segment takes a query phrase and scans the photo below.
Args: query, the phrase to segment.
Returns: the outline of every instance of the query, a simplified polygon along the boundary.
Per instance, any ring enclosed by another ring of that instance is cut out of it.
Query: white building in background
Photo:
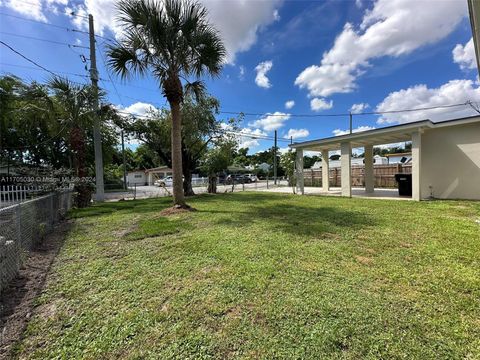
[[[404,153],[386,154],[385,156],[388,160],[388,164],[396,164],[400,163],[407,164],[411,162],[412,158],[412,154],[411,152],[408,152]]]
[[[127,185],[130,186],[142,186],[147,185],[147,175],[144,170],[135,170],[127,173]]]
[[[375,155],[373,158],[375,166],[376,165],[381,165],[388,164],[388,161],[387,157],[383,157],[379,155]],[[351,158],[351,165],[354,166],[360,166],[364,165],[364,158]],[[329,168],[340,168],[341,166],[341,158],[338,160],[329,160]],[[318,161],[314,163],[314,165],[310,168],[314,170],[323,168],[322,167],[322,161]]]
[[[297,158],[296,162],[297,182],[298,193],[304,194],[303,169],[303,151],[322,151],[322,158],[328,158],[328,151],[341,150],[341,192],[343,196],[352,197],[351,165],[353,161],[351,154],[352,148],[364,147],[365,157],[365,193],[374,193],[373,146],[398,142],[412,141],[412,169],[411,173],[412,199],[417,200],[432,198],[449,199],[470,199],[480,200],[480,116],[469,117],[437,122],[426,120],[371,130],[362,132],[292,144],[290,147],[296,149]],[[326,161],[322,168],[322,184],[325,192],[329,192],[328,171],[330,161]]]
[[[162,179],[172,175],[172,170],[166,166],[159,167],[143,170],[137,170],[131,171],[127,173],[127,182],[128,186],[134,186],[134,185],[138,186],[153,185],[156,180]]]
[[[253,165],[249,165],[245,167],[248,170],[252,171],[256,169],[259,169],[265,172],[267,172],[271,169],[271,165],[268,165],[270,164],[264,162],[264,163]]]

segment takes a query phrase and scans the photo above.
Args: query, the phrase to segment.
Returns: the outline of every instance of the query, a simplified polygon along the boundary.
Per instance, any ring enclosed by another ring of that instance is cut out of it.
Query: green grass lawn
[[[52,269],[47,288],[37,301],[36,311],[20,344],[15,348],[20,358],[199,359],[259,358],[310,359],[404,359],[480,359],[480,225],[474,221],[480,218],[480,202],[452,201],[415,202],[304,196],[245,192],[213,196],[203,195],[188,200],[198,211],[164,218],[158,213],[170,204],[167,198],[108,203],[73,212],[74,226]]]

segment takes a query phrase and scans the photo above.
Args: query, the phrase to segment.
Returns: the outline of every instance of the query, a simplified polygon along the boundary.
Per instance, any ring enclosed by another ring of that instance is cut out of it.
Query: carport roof
[[[430,128],[457,125],[480,121],[480,117],[476,116],[472,117],[462,118],[439,122],[433,122],[430,120],[425,120],[375,129],[366,131],[320,139],[291,144],[290,147],[296,149],[300,149],[313,151],[330,150],[340,149],[341,143],[350,142],[352,147],[362,147],[366,145],[379,145],[399,142],[410,141],[413,133],[417,131],[422,131]]]

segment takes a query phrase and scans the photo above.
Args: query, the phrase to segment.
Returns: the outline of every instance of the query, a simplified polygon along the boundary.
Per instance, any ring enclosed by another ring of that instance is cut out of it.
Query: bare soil
[[[174,206],[174,207],[167,208],[161,211],[160,214],[162,216],[168,216],[183,213],[188,212],[192,212],[197,210],[191,207],[186,208],[182,207],[178,207]]]
[[[3,292],[0,296],[0,359],[7,359],[15,343],[19,341],[27,325],[32,313],[34,301],[44,288],[46,277],[55,258],[58,253],[71,226],[71,222],[62,222],[55,227],[54,231],[46,236],[45,239],[30,252],[27,259],[21,268],[17,276]]]

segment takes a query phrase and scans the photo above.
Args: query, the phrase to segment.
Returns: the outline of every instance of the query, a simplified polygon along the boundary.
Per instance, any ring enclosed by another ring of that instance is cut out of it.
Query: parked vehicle
[[[257,182],[258,180],[257,176],[254,174],[246,174],[245,176],[250,179],[251,182]]]
[[[252,182],[252,180],[248,175],[240,174],[230,174],[232,175],[228,175],[225,181],[226,184],[247,184]]]
[[[162,179],[156,180],[154,183],[155,186],[164,187],[172,187],[173,185],[173,178],[172,176],[168,176]]]
[[[164,187],[172,187],[173,185],[173,178],[172,176],[168,176],[168,177],[158,180],[157,179],[154,183],[155,186]],[[206,184],[207,179],[205,178],[200,178],[196,177],[198,178],[192,178],[192,185],[194,186],[198,186]]]

